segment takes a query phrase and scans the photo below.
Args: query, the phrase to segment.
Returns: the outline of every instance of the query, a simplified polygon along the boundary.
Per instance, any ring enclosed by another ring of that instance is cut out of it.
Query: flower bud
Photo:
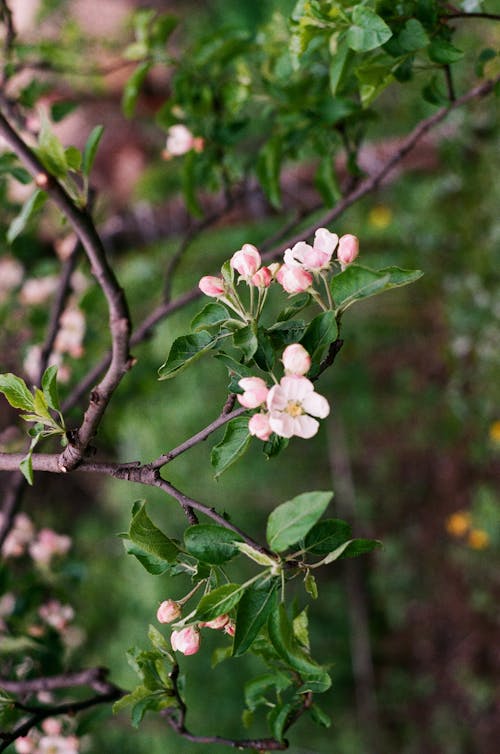
[[[268,440],[273,431],[270,427],[268,413],[257,413],[250,418],[248,426],[250,434],[265,442]]]
[[[44,720],[41,725],[42,729],[44,733],[50,736],[56,736],[60,734],[62,730],[62,726],[61,722],[57,719],[53,717],[49,717]]]
[[[346,234],[340,238],[337,251],[337,258],[341,265],[344,266],[351,264],[356,258],[359,252],[359,239],[355,236],[351,234]]]
[[[35,745],[35,741],[28,736],[23,736],[25,737],[20,737],[15,740],[14,745],[17,754],[30,754],[34,751]]]
[[[162,602],[158,608],[156,616],[158,621],[165,624],[170,623],[180,618],[181,614],[181,607],[178,603],[171,599],[169,599]]]
[[[300,266],[291,266],[286,264],[281,267],[276,276],[277,281],[279,282],[287,293],[292,294],[300,293],[306,291],[311,287],[313,280],[312,274]]]
[[[185,154],[193,148],[194,144],[194,137],[186,126],[182,124],[177,124],[169,127],[166,143],[166,153],[173,156],[180,156]]]
[[[261,288],[268,288],[272,280],[272,273],[269,268],[264,266],[258,270],[251,278],[251,283],[255,286]]]
[[[257,272],[261,264],[261,257],[256,247],[251,244],[244,244],[240,250],[234,253],[230,261],[230,265],[243,277],[249,279]]]
[[[199,283],[199,287],[202,292],[206,295],[212,297],[219,297],[223,295],[225,290],[224,287],[224,283],[223,279],[213,276],[205,276],[200,279]]]
[[[245,392],[236,396],[240,404],[246,408],[252,409],[257,407],[266,402],[269,389],[263,379],[256,377],[250,377],[246,378],[242,378],[238,384]]]
[[[174,651],[178,651],[187,656],[198,652],[200,645],[200,635],[198,630],[192,626],[176,631],[173,631],[171,635],[171,646]]]
[[[233,621],[229,621],[225,626],[224,628],[224,632],[230,636],[233,637],[235,636],[236,626]]]
[[[285,349],[282,356],[282,360],[286,374],[305,375],[309,370],[311,366],[311,357],[304,347],[297,343],[287,346]]]
[[[203,622],[199,624],[202,627],[218,630],[224,628],[229,621],[229,617],[226,613],[218,616],[214,619],[207,622]]]

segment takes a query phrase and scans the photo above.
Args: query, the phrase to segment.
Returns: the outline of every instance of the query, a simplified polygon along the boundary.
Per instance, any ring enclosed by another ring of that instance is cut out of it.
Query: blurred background
[[[345,344],[333,368],[321,377],[320,387],[333,409],[314,441],[295,440],[279,457],[265,462],[256,442],[245,459],[214,482],[209,467],[210,440],[173,461],[166,477],[187,494],[228,513],[253,536],[262,541],[266,516],[275,505],[309,489],[334,489],[335,497],[328,514],[350,521],[355,535],[379,538],[385,547],[357,561],[332,564],[318,583],[321,599],[310,609],[313,655],[332,665],[333,687],[319,702],[333,720],[328,731],[303,718],[292,732],[292,754],[333,751],[343,754],[490,754],[497,749],[500,731],[498,623],[500,523],[498,513],[500,465],[500,276],[500,203],[497,98],[454,111],[441,128],[426,139],[384,186],[347,211],[330,230],[356,234],[361,240],[360,262],[374,268],[392,264],[425,271],[418,283],[358,305],[343,319]],[[96,165],[97,212],[119,279],[128,293],[134,321],[139,322],[161,297],[162,277],[187,222],[174,165],[160,160],[165,134],[151,123],[151,115],[169,92],[169,70],[154,71],[138,103],[137,118],[127,121],[119,112],[120,93],[131,70],[114,64],[121,46],[130,41],[129,13],[140,4],[177,13],[184,19],[177,44],[206,24],[216,32],[227,23],[253,31],[271,15],[271,5],[289,10],[293,2],[135,2],[128,0],[77,0],[60,4],[64,15],[46,17],[44,30],[67,49],[62,65],[79,56],[80,33],[93,42],[99,64],[111,68],[104,78],[67,78],[65,85],[82,105],[59,124],[61,139],[81,147],[95,122],[107,127]],[[146,633],[160,600],[183,595],[183,588],[164,576],[152,577],[124,553],[118,533],[128,528],[133,500],[146,497],[153,520],[179,538],[185,523],[176,503],[148,489],[79,474],[61,480],[37,473],[35,486],[27,492],[25,509],[38,526],[52,526],[73,536],[72,556],[65,567],[81,636],[72,652],[72,666],[107,665],[115,682],[128,688],[135,682],[124,656],[130,645],[146,646]],[[226,396],[226,371],[211,358],[200,361],[180,379],[160,384],[155,376],[174,338],[186,331],[197,302],[170,316],[134,354],[139,361],[119,388],[98,436],[99,451],[109,458],[147,461],[177,445],[215,417]],[[187,676],[189,727],[199,733],[239,735],[243,701],[239,679],[259,671],[258,663],[245,657],[210,668],[211,656],[224,639],[210,635],[205,651],[181,661]],[[246,241],[258,245],[287,222],[287,212],[274,211],[261,199],[246,203],[194,242],[179,264],[173,286],[173,296],[195,287],[200,275],[213,271]],[[116,717],[100,708],[83,721],[90,731],[89,750],[133,754],[199,751],[152,717],[134,732],[125,713]],[[47,317],[47,299],[34,303],[18,292],[0,292],[0,371],[16,371],[42,336]],[[363,167],[369,173],[396,140],[433,109],[405,87],[390,88],[376,107],[382,115],[371,129],[373,144],[365,149]],[[106,349],[105,308],[97,290],[82,282],[78,300],[87,325],[81,358],[67,357],[68,389]],[[59,270],[42,225],[39,233],[20,236],[12,250],[27,279],[50,277]],[[19,31],[29,40],[40,33],[36,0],[15,0],[12,5]],[[283,177],[284,194],[306,200],[312,189],[311,174],[289,170]],[[464,48],[491,32],[491,28],[470,22],[458,40]],[[4,450],[17,439],[1,433],[13,420],[1,401],[0,439]],[[20,197],[8,194],[3,227]],[[224,747],[206,746],[207,753],[225,752]],[[248,735],[259,733],[258,717]]]

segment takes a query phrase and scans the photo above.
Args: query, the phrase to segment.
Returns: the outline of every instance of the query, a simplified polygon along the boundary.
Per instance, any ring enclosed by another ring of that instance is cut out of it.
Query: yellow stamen
[[[289,401],[287,405],[286,411],[290,416],[295,417],[302,415],[304,413],[302,407],[300,403],[296,401]]]

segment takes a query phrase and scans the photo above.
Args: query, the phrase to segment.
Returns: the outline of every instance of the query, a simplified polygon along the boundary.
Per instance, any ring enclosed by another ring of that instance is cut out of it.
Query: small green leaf
[[[312,677],[306,678],[305,673],[303,676],[304,683],[297,691],[298,694],[309,693],[309,692],[316,693],[323,693],[329,689],[332,683],[330,675],[325,670],[323,672]]]
[[[285,702],[276,705],[268,714],[267,717],[272,734],[276,740],[281,741],[283,740],[284,733],[286,724],[289,718],[296,706],[289,702]]]
[[[333,54],[329,69],[329,73],[330,91],[332,96],[335,97],[343,82],[345,75],[348,70],[349,64],[353,54],[350,48],[349,40],[344,37],[339,40],[335,53]]]
[[[313,676],[322,676],[325,672],[321,666],[317,664],[299,644],[293,633],[292,626],[287,614],[284,604],[281,603],[277,610],[273,610],[270,615],[268,621],[268,625],[269,637],[273,646],[282,659],[292,668],[297,671],[302,675]]]
[[[332,278],[330,287],[338,311],[344,311],[356,301],[367,298],[393,288],[402,286],[412,283],[421,277],[423,273],[418,270],[406,270],[396,267],[383,268],[377,271],[353,264],[348,266],[345,270]]]
[[[257,161],[257,176],[268,199],[274,207],[279,208],[281,207],[280,170],[282,157],[282,142],[280,136],[274,136],[264,145],[259,154]]]
[[[179,551],[177,544],[160,531],[153,523],[147,514],[145,508],[145,502],[142,502],[141,506],[132,519],[128,535],[131,541],[150,554],[165,561],[171,562],[175,561]]]
[[[245,377],[254,376],[254,370],[251,368],[237,361],[223,352],[214,354],[214,357],[225,365],[231,377],[235,376],[239,379]]]
[[[428,53],[430,60],[439,64],[448,65],[456,62],[464,56],[464,52],[460,50],[446,40],[440,39],[434,39],[428,47]]]
[[[279,553],[302,539],[325,511],[333,496],[332,492],[315,491],[301,494],[277,507],[268,518],[266,535],[270,548]]]
[[[104,131],[104,126],[100,125],[96,125],[92,130],[88,138],[83,152],[82,163],[82,171],[85,177],[89,176],[95,159],[100,141]]]
[[[159,380],[171,379],[176,376],[215,345],[218,339],[217,337],[212,335],[207,330],[203,330],[197,333],[178,337],[172,344],[167,360],[159,369]]]
[[[156,627],[150,624],[148,630],[148,637],[150,641],[154,648],[160,652],[164,656],[168,656],[173,664],[174,660],[171,654],[171,649],[169,644],[165,638]]]
[[[202,329],[218,326],[228,320],[231,316],[228,310],[222,304],[211,302],[206,305],[193,319],[190,326],[193,331],[204,330]]]
[[[311,300],[312,300],[310,294],[304,293],[296,295],[292,298],[289,305],[279,313],[276,322],[283,322],[292,318],[310,304]]]
[[[329,153],[323,157],[318,166],[314,179],[315,185],[324,203],[328,207],[332,207],[341,196],[341,191],[337,176],[333,157]]]
[[[181,179],[182,185],[182,191],[184,200],[189,213],[196,218],[201,218],[203,215],[203,211],[198,199],[198,191],[200,183],[199,173],[197,166],[199,156],[193,149],[183,156]]]
[[[47,403],[50,408],[56,411],[60,412],[60,405],[57,384],[57,366],[54,365],[47,368],[44,373],[42,379],[42,388]]]
[[[273,345],[270,338],[262,327],[259,326],[257,334],[258,346],[253,357],[256,364],[264,371],[270,372],[274,367],[275,361],[275,355]]]
[[[392,36],[392,32],[382,18],[371,9],[361,5],[355,5],[352,15],[352,19],[353,25],[348,29],[346,39],[350,48],[358,52],[366,52],[381,46]]]
[[[138,97],[139,96],[141,87],[148,73],[152,66],[152,62],[146,61],[138,65],[130,77],[125,85],[122,98],[122,111],[126,118],[131,118],[134,114]]]
[[[304,580],[305,589],[308,594],[314,599],[318,599],[318,590],[316,580],[312,574],[309,572]]]
[[[227,425],[223,440],[212,449],[211,458],[211,463],[215,471],[215,477],[217,478],[242,456],[249,446],[251,438],[248,428],[248,418],[244,416],[231,420]]]
[[[326,519],[315,524],[305,537],[304,548],[314,555],[325,555],[337,548],[337,547],[351,538],[351,526],[346,522],[339,519]]]
[[[284,438],[273,433],[268,441],[264,442],[262,446],[262,451],[269,461],[269,459],[276,456],[281,452],[288,446],[289,442],[289,438]]]
[[[80,152],[75,146],[70,146],[65,149],[65,157],[68,168],[74,171],[80,171],[82,156]]]
[[[213,524],[199,524],[187,528],[184,534],[184,540],[186,549],[189,554],[201,561],[213,565],[219,565],[226,562],[240,553],[236,543],[241,541],[241,537],[236,533],[224,527]]]
[[[334,311],[326,311],[316,316],[310,323],[300,341],[301,345],[307,350],[311,357],[313,363],[317,364],[323,357],[331,343],[336,340],[338,333],[338,328]]]
[[[273,568],[277,566],[278,561],[275,559],[270,557],[266,554],[257,550],[244,542],[236,542],[235,545],[242,554],[244,554],[252,560],[257,563],[264,566]]]
[[[34,398],[23,380],[12,373],[0,374],[0,392],[4,394],[7,400],[12,407],[21,409],[25,411],[34,411]]]
[[[51,416],[45,395],[39,388],[34,388],[34,411],[39,421],[45,425],[53,427],[55,423]]]
[[[289,676],[281,671],[277,670],[272,673],[268,673],[258,676],[245,684],[244,690],[245,702],[250,711],[254,711],[260,706],[264,705],[268,706],[270,702],[266,694],[269,690],[275,689],[276,695],[285,690],[290,686],[292,682]]]
[[[33,435],[31,442],[30,447],[27,454],[20,463],[19,468],[29,485],[32,486],[34,481],[32,463],[32,454],[34,449],[38,443],[41,437],[41,432],[37,432],[37,433]]]
[[[330,716],[326,713],[314,702],[309,709],[312,719],[319,725],[326,728],[330,727],[332,722]]]
[[[248,324],[235,332],[233,336],[233,342],[235,347],[241,351],[246,362],[248,362],[254,355],[259,345],[256,333],[253,324]]]
[[[306,324],[304,320],[299,320],[289,319],[287,320],[278,322],[268,328],[267,332],[275,346],[278,349],[290,344],[299,342],[303,336],[306,328]]]
[[[47,194],[38,189],[36,189],[33,194],[29,197],[23,205],[20,212],[11,223],[7,232],[6,237],[9,244],[12,244],[13,242],[24,229],[29,221],[42,207],[47,199]]]
[[[244,594],[245,588],[243,585],[233,583],[224,585],[215,589],[200,600],[195,614],[194,619],[200,621],[210,621],[223,614],[228,612],[235,607]]]
[[[274,578],[263,583],[258,582],[250,586],[245,592],[238,605],[236,624],[236,631],[234,639],[233,656],[240,656],[248,650],[262,627],[266,622],[270,612],[276,608],[277,598],[277,588],[281,580]]]
[[[416,19],[413,18],[408,20],[400,33],[398,37],[398,41],[402,48],[407,52],[412,52],[417,51],[427,46],[429,42],[429,38],[422,24]]]
[[[68,165],[65,153],[65,149],[53,131],[51,124],[45,112],[41,111],[41,128],[38,139],[38,147],[36,150],[37,155],[47,170],[53,175],[59,178],[63,178],[67,175]]]
[[[161,575],[170,569],[170,563],[152,555],[129,540],[124,538],[123,541],[124,546],[127,553],[135,557],[148,572],[153,575]]]

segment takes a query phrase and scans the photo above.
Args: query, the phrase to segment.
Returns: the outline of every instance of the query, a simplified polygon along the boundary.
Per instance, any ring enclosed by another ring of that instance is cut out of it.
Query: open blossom
[[[264,403],[265,403],[269,390],[264,380],[257,377],[247,377],[240,380],[238,384],[245,392],[236,396],[240,404],[246,408],[251,409],[256,408]]]
[[[157,620],[161,623],[170,623],[180,618],[181,614],[181,606],[175,601],[171,599],[162,602],[159,607],[156,614]]]
[[[315,271],[327,268],[330,264],[331,258],[338,242],[338,236],[325,228],[321,228],[316,231],[313,246],[301,241],[294,245],[291,249],[287,249],[284,254],[284,259],[285,265],[292,266],[302,266],[308,270]]]
[[[16,739],[14,743],[15,749],[18,754],[31,754],[34,752],[35,742],[32,738],[28,736],[24,736]]]
[[[62,730],[62,725],[61,721],[53,717],[49,717],[44,720],[41,725],[42,729],[44,733],[50,736],[54,736],[60,734]]]
[[[258,269],[252,277],[251,280],[252,285],[261,288],[267,288],[271,284],[273,277],[272,272],[269,267],[265,266],[259,269]]]
[[[230,619],[227,614],[223,614],[218,616],[214,619],[210,621],[206,622],[201,622],[199,627],[211,628],[209,629],[219,630],[225,627],[228,623]]]
[[[170,127],[168,131],[164,156],[167,158],[174,156],[181,156],[193,149],[198,152],[202,152],[204,145],[204,140],[198,137],[194,137],[190,130],[184,124],[177,124]]]
[[[171,646],[174,651],[178,651],[187,656],[198,652],[200,645],[200,636],[199,631],[195,628],[191,626],[177,631],[173,631],[171,635]]]
[[[350,265],[357,257],[359,252],[359,239],[355,236],[351,234],[347,234],[340,237],[337,253],[337,257],[342,266]]]
[[[212,297],[218,297],[223,295],[225,291],[223,279],[213,276],[203,276],[200,280],[198,285],[201,291],[206,295]]]
[[[273,386],[268,393],[267,406],[270,414],[269,423],[272,430],[281,437],[289,438],[295,435],[307,439],[315,435],[319,427],[319,422],[313,417],[324,418],[329,414],[330,408],[328,402],[325,398],[314,391],[314,386],[306,377],[295,375],[283,377],[278,385]]]
[[[51,736],[42,736],[38,744],[37,753],[40,754],[78,754],[79,748],[79,739],[75,736],[49,735]]]
[[[22,282],[24,271],[22,266],[14,257],[6,256],[0,260],[0,303],[4,300],[9,292],[18,286]]]
[[[74,617],[74,609],[69,605],[63,605],[57,600],[50,600],[39,608],[38,612],[43,621],[58,631],[63,631]]]
[[[37,278],[32,278],[25,281],[20,292],[20,300],[23,305],[38,305],[42,304],[56,292],[59,282],[58,277],[53,275]]]
[[[306,291],[311,287],[313,280],[312,274],[299,265],[295,266],[284,264],[277,273],[276,278],[287,293],[292,294],[300,293]]]
[[[286,374],[305,375],[309,370],[311,366],[311,357],[304,347],[297,343],[287,346],[285,349],[282,356],[282,360]]]
[[[244,244],[241,249],[234,253],[230,261],[231,267],[237,271],[243,278],[250,279],[257,271],[261,264],[261,257],[259,252],[255,246],[251,244]]]
[[[72,540],[69,536],[63,535],[59,535],[51,529],[45,528],[39,531],[35,540],[30,543],[29,552],[33,560],[37,563],[43,565],[48,565],[54,556],[66,554],[70,548]]]
[[[25,513],[20,513],[15,516],[13,526],[5,539],[1,550],[3,557],[21,557],[24,553],[28,545],[32,539],[35,533],[33,525],[30,518]]]
[[[269,415],[266,413],[257,413],[252,416],[249,421],[248,427],[250,434],[265,442],[269,439],[273,431],[271,428],[269,421]]]
[[[80,358],[84,353],[82,345],[86,327],[84,314],[80,309],[75,306],[69,306],[62,314],[59,321],[60,325],[60,329],[56,337],[54,345],[54,349],[56,353],[68,353],[74,358]]]

